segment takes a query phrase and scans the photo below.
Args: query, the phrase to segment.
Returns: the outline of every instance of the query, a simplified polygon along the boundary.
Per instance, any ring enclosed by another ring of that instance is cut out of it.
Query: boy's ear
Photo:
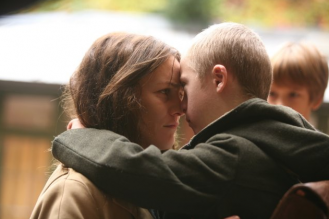
[[[216,90],[218,93],[223,91],[227,83],[227,71],[225,67],[225,66],[217,64],[217,65],[214,66],[212,70],[213,81],[216,86]]]
[[[316,99],[311,103],[312,105],[311,109],[314,111],[318,109],[321,105],[323,101],[324,95],[322,95]]]

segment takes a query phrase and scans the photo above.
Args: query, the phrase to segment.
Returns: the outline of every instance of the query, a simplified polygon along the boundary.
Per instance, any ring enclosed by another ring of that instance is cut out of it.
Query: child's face
[[[211,107],[214,101],[212,94],[215,94],[214,89],[210,86],[202,86],[206,83],[212,83],[208,76],[204,80],[202,83],[197,73],[188,65],[189,61],[188,58],[183,58],[181,61],[181,82],[184,88],[185,93],[184,98],[182,104],[182,108],[186,116],[186,120],[191,128],[196,135],[199,132],[211,122],[218,118],[216,113],[213,112]]]
[[[293,109],[303,115],[308,121],[310,118],[311,111],[315,109],[315,105],[314,102],[311,102],[309,93],[306,87],[304,86],[299,86],[292,83],[291,83],[284,85],[279,85],[275,83],[273,83],[271,87],[270,93],[268,98],[268,102],[271,104],[278,105],[282,105],[287,106]]]

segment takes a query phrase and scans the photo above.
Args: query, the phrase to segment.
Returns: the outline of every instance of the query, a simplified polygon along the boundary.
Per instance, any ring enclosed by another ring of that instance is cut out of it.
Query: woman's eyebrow
[[[170,85],[176,88],[178,88],[182,87],[181,83],[177,83],[169,82]]]
[[[157,84],[165,84],[173,87],[178,88],[182,87],[181,83],[175,83],[171,81],[166,81],[168,82],[160,82]]]

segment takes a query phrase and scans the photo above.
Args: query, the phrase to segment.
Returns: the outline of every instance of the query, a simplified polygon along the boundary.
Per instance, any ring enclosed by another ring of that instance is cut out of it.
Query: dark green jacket
[[[270,106],[266,101],[255,98],[245,102],[208,126],[193,138],[183,150],[177,151],[171,150],[162,154],[155,146],[151,146],[144,150],[136,144],[129,142],[126,138],[106,130],[84,129],[71,130],[63,133],[54,139],[52,150],[54,157],[88,177],[100,188],[111,195],[124,199],[142,207],[158,209],[166,211],[193,215],[193,218],[219,218],[231,215],[239,215],[242,219],[269,218],[277,203],[287,189],[300,180],[305,182],[329,179],[329,137],[315,130],[307,121],[294,111],[285,107]]]

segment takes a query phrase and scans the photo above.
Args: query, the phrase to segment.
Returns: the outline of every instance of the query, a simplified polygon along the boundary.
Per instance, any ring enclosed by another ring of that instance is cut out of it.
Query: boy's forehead
[[[307,87],[307,84],[305,83],[302,84],[297,81],[294,81],[290,79],[285,79],[287,80],[273,81],[272,86],[277,86],[275,87],[284,88],[282,87],[297,89],[305,87]]]
[[[298,84],[291,82],[287,83],[279,84],[277,83],[273,83],[271,87],[271,91],[282,92],[282,93],[299,92],[304,92],[309,94],[310,96],[310,89],[306,86],[301,85],[297,83]]]
[[[183,64],[183,66],[187,65],[187,64],[189,60],[187,56],[185,55],[186,56],[182,56],[180,63],[182,67]]]
[[[193,69],[191,68],[190,64],[190,60],[186,57],[183,57],[181,60],[180,64],[181,70],[181,74],[183,73],[185,74]]]
[[[192,74],[193,74],[193,72],[189,66],[182,60],[181,65],[181,70],[180,79],[183,80],[187,78]]]

